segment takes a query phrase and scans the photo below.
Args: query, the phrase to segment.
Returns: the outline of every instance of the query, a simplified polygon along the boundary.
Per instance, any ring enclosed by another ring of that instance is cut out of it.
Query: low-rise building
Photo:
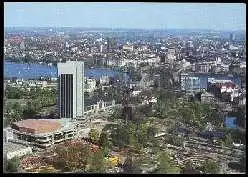
[[[85,81],[84,89],[86,89],[83,91],[91,93],[92,92],[96,89],[96,80],[94,79],[86,78]]]
[[[239,100],[239,104],[242,105],[246,105],[246,95],[244,93],[240,95]]]
[[[13,137],[12,141],[32,146],[40,148],[46,148],[50,147],[55,144],[59,143],[72,138],[76,135],[76,132],[74,123],[67,119],[27,119],[18,122],[12,123],[11,127],[13,132]]]
[[[100,84],[107,84],[111,81],[110,80],[108,76],[103,76],[101,77],[100,78]]]
[[[132,94],[132,96],[136,96],[140,94],[141,92],[141,90],[136,90],[138,91],[133,91]]]
[[[47,85],[47,81],[36,81],[36,85],[40,87],[46,87]]]
[[[211,103],[216,102],[215,96],[213,94],[206,92],[205,92],[201,94],[201,102],[206,103]]]
[[[123,50],[133,51],[134,49],[133,45],[124,45],[123,48]]]

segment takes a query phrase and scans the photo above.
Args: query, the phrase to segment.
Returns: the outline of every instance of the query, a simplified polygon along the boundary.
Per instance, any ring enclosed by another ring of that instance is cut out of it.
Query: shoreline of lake
[[[49,78],[53,77],[57,77],[57,67],[52,65],[52,66],[47,65],[49,64],[29,63],[19,63],[8,61],[4,61],[4,79],[8,78],[29,79],[38,79],[41,77],[49,77]],[[84,76],[93,78],[98,79],[102,76],[117,77],[121,75],[122,73],[112,69],[108,68],[88,68],[90,69],[85,69],[84,74]]]

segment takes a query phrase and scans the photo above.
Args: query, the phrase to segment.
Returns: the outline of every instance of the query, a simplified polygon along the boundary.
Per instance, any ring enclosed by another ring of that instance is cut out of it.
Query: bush
[[[7,166],[6,171],[9,172],[18,172],[19,162],[20,164],[20,159],[16,157],[8,161],[7,162]]]
[[[218,165],[215,161],[211,160],[206,160],[203,164],[200,169],[205,173],[211,174],[215,174],[219,172],[220,169],[219,169]]]

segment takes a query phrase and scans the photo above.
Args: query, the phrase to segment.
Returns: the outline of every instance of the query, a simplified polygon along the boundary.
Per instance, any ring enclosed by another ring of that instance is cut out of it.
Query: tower
[[[107,38],[107,51],[110,52],[110,46],[111,46],[110,42],[110,38],[108,36]]]
[[[235,41],[235,34],[234,33],[230,33],[230,38],[229,36],[230,41],[233,41],[231,42]]]
[[[60,118],[64,118],[79,119],[83,117],[84,111],[84,92],[83,88],[84,80],[84,64],[83,62],[73,61],[68,61],[65,63],[59,63],[57,64],[58,68],[59,86],[59,112]]]

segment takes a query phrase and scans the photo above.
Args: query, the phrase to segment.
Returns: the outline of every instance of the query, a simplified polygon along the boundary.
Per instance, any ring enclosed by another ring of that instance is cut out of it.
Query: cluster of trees
[[[109,136],[107,132],[106,131],[102,131],[101,134],[97,131],[99,130],[93,128],[93,129],[90,130],[89,135],[90,141],[94,144],[98,144],[101,149],[105,157],[106,156],[107,156],[111,150],[112,148],[112,143],[113,142],[109,141]]]
[[[177,168],[175,164],[171,159],[171,157],[169,153],[165,151],[159,151],[158,153],[158,157],[159,163],[157,164],[159,164],[156,170],[155,169],[155,173],[164,174],[179,174],[181,169],[178,166]]]
[[[206,174],[217,174],[220,170],[220,169],[218,165],[215,161],[211,160],[207,159],[209,160],[204,161],[204,162],[200,168],[201,171]]]
[[[187,125],[192,126],[198,128],[202,130],[205,128],[207,122],[212,122],[211,120],[216,121],[214,120],[219,119],[219,117],[214,117],[214,114],[212,107],[210,106],[212,105],[195,102],[187,102],[189,103],[185,103],[178,108],[178,110],[179,114],[182,119],[182,122],[186,124]],[[213,120],[213,116],[214,118]]]
[[[79,172],[77,171],[84,172],[105,173],[106,164],[105,160],[104,155],[101,149],[100,150],[96,152],[92,152],[91,147],[88,145],[84,145],[82,146],[69,146],[71,147],[58,146],[56,147],[55,152],[57,153],[57,157],[54,160],[54,166],[58,169],[62,170],[64,172]]]
[[[194,127],[201,130],[205,128],[205,127],[208,121],[209,122],[218,127],[219,127],[223,124],[222,114],[221,110],[217,107],[217,105],[198,102],[190,102],[188,101],[184,98],[178,99],[180,98],[171,91],[165,90],[160,90],[157,95],[158,95],[158,102],[156,106],[156,116],[163,119],[168,118],[172,118],[192,127]]]
[[[112,121],[120,119],[124,119],[123,115],[122,114],[120,109],[117,109],[113,111],[112,115],[108,117],[108,121]]]
[[[141,172],[140,163],[140,159],[134,158],[133,154],[128,154],[126,159],[122,166],[123,169],[123,173],[132,174],[140,174]]]
[[[20,159],[17,157],[14,158],[7,161],[6,169],[3,169],[7,171],[5,172],[18,172],[18,168],[20,163]]]
[[[8,102],[4,107],[4,126],[7,126],[13,122],[23,119],[35,117],[36,114],[44,107],[46,107],[51,106],[56,104],[56,90],[54,89],[51,90],[47,89],[41,89],[39,88],[33,89],[32,88],[30,92],[22,90],[18,88],[9,87],[6,91],[7,100],[8,99],[16,99],[27,98],[28,100],[25,105],[22,105],[18,102]]]
[[[53,164],[57,170],[58,169],[59,169],[65,172],[67,171],[78,172],[100,173],[104,173],[107,167],[107,162],[105,157],[108,156],[112,148],[112,144],[106,131],[102,131],[101,134],[97,131],[99,130],[93,128],[93,129],[90,130],[89,135],[90,141],[94,144],[99,145],[100,148],[96,151],[92,151],[92,150],[91,146],[87,144],[82,146],[83,145],[78,145],[68,147],[64,146],[57,146],[55,150],[57,154],[57,156],[54,160]]]
[[[31,92],[30,97],[31,99],[41,103],[40,107],[44,107],[51,106],[56,104],[56,99],[57,93],[56,89],[45,89],[37,88],[30,91],[30,94]]]
[[[232,146],[233,142],[233,139],[231,133],[227,133],[224,138],[224,141],[223,142],[225,146]]]
[[[5,91],[5,95],[6,99],[28,99],[35,100],[41,102],[41,107],[44,107],[56,104],[56,93],[57,95],[56,89],[42,89],[38,87],[34,88],[30,88],[32,89],[29,91],[27,89],[23,88],[19,88],[15,87],[7,86]]]
[[[140,174],[142,171],[142,164],[150,164],[151,166],[152,167],[156,162],[157,166],[153,166],[156,168],[150,173],[157,174],[179,174],[181,170],[180,168],[176,166],[176,165],[171,159],[171,155],[166,151],[162,150],[158,150],[157,152],[154,151],[155,155],[156,154],[158,160],[158,164],[156,161],[155,163],[153,159],[150,158],[149,160],[147,157],[141,156],[138,157],[136,156],[132,153],[128,153],[125,161],[122,166],[123,169],[123,173],[134,174]]]
[[[18,121],[22,119],[23,115],[24,108],[19,104],[21,103],[17,103],[18,102],[14,103],[9,103],[6,105],[5,106],[3,118],[3,123],[4,127],[8,126],[9,125],[13,122],[14,122]]]
[[[113,145],[120,147],[125,147],[123,146],[129,145],[135,148],[139,149],[145,146],[148,142],[153,141],[156,131],[156,129],[148,122],[144,121],[142,122],[136,123],[128,122],[127,124],[121,125],[117,125],[117,127],[113,129],[111,133],[111,137]]]
[[[25,92],[25,91],[19,88],[15,87],[6,86],[5,97],[8,99],[20,99],[24,98]]]

